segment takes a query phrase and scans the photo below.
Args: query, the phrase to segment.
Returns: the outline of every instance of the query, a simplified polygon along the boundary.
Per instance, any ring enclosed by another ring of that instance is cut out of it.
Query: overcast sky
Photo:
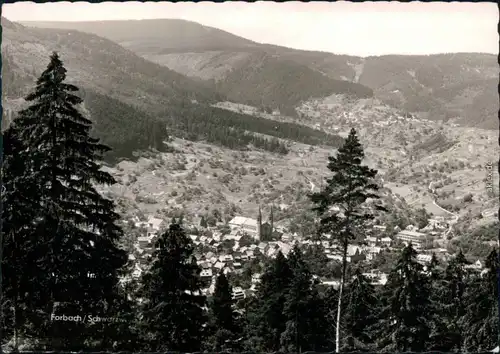
[[[297,2],[276,3],[270,2],[247,3],[243,2],[217,3],[205,2],[192,3],[146,2],[128,2],[124,3],[112,2],[93,4],[82,2],[65,2],[37,4],[30,1],[2,5],[3,16],[12,21],[80,21],[167,18],[185,19],[221,29],[257,42],[275,44],[299,49],[323,51],[361,56],[391,54],[425,54],[459,52],[473,52],[498,53],[498,9],[496,3],[425,3],[415,2],[409,3],[387,2],[380,3],[318,2],[301,3]]]

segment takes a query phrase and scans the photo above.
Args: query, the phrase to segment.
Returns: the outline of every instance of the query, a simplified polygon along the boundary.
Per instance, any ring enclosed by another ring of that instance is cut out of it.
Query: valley
[[[158,2],[36,4],[23,2],[3,5],[2,30],[2,221],[0,256],[1,353],[76,352],[281,353],[498,352],[498,276],[500,172],[498,68],[495,36],[491,32],[496,20],[487,4],[407,4],[247,3],[203,4]]]
[[[454,219],[466,219],[471,227],[486,225],[496,220],[496,201],[486,188],[487,164],[498,160],[499,151],[493,129],[498,102],[489,86],[497,79],[490,56],[475,53],[420,57],[390,56],[363,58],[297,50],[252,42],[223,31],[180,20],[134,21],[104,23],[28,23],[24,26],[2,19],[5,39],[2,44],[4,63],[4,127],[24,104],[22,100],[51,50],[60,50],[68,64],[68,80],[82,87],[83,110],[94,122],[94,133],[115,150],[105,167],[120,180],[116,186],[101,191],[119,201],[121,213],[128,219],[138,214],[151,215],[165,219],[181,214],[191,221],[216,209],[228,218],[237,214],[255,217],[260,205],[268,213],[271,204],[280,205],[276,221],[287,224],[310,214],[307,193],[320,188],[327,173],[327,155],[334,154],[352,127],[356,129],[365,150],[365,163],[378,170],[385,200],[392,209],[391,215],[401,216],[411,224],[415,210],[423,208],[432,215]],[[168,36],[158,36],[157,28],[164,28]],[[495,164],[494,184],[499,182]],[[119,30],[134,25],[135,31]],[[450,233],[448,241],[457,235]]]

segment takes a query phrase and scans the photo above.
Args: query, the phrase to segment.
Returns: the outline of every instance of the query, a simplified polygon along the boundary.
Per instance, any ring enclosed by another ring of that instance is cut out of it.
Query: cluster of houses
[[[441,216],[436,216],[436,217],[429,219],[427,226],[419,230],[418,228],[410,224],[405,230],[402,230],[394,237],[406,245],[412,243],[413,247],[418,251],[422,250],[425,243],[429,238],[437,238],[445,233],[449,226],[445,218]]]
[[[353,124],[358,124],[362,125],[368,123],[374,126],[383,127],[389,127],[398,122],[417,123],[428,125],[433,125],[432,121],[425,119],[417,118],[406,112],[395,112],[383,105],[378,105],[378,103],[370,99],[358,101],[358,103],[352,105],[349,110],[346,110],[346,103],[339,94],[335,99],[335,95],[331,95],[330,99],[324,100],[312,100],[302,105],[299,109],[301,113],[307,116],[316,118],[329,117],[333,114],[348,123],[349,127]],[[339,119],[334,124],[330,121],[326,120],[321,123],[317,123],[315,129],[326,128],[336,130],[343,129],[338,125]],[[368,111],[364,105],[372,107]],[[373,116],[376,115],[378,119],[374,121]]]
[[[253,260],[261,255],[271,258],[275,257],[280,251],[286,256],[295,244],[304,245],[309,245],[315,242],[321,242],[327,258],[332,261],[342,262],[342,254],[339,244],[331,240],[328,234],[323,241],[315,241],[300,239],[297,234],[291,234],[283,227],[274,227],[271,213],[270,219],[263,223],[260,210],[257,219],[240,216],[236,216],[228,222],[229,231],[224,234],[216,228],[210,228],[210,236],[202,235],[189,235],[196,247],[195,256],[202,271],[200,275],[204,287],[202,291],[206,296],[214,292],[216,278],[220,272],[238,274],[242,273],[245,263]],[[415,227],[411,226],[404,230],[399,231],[393,238],[386,236],[386,227],[382,225],[376,225],[370,230],[362,243],[349,245],[347,251],[347,262],[351,263],[364,262],[371,262],[384,250],[394,248],[396,239],[403,244],[411,243],[417,250],[421,250],[427,238],[438,234],[446,229],[447,225],[444,219],[438,217],[431,220],[426,228],[417,231]],[[163,220],[151,217],[145,222],[135,221],[135,226],[143,229],[145,233],[136,240],[134,251],[129,257],[135,266],[132,276],[138,278],[150,263],[150,257],[153,253],[155,240],[163,224]],[[243,289],[237,286],[233,290],[233,299],[243,299],[254,291],[260,279],[260,274],[253,274],[250,289]],[[417,259],[425,266],[431,261],[432,253],[446,259],[448,255],[445,249],[432,249],[428,253],[420,252]],[[364,274],[375,285],[384,285],[387,280],[387,274],[374,269]],[[478,261],[467,267],[478,272],[483,269],[482,262]],[[338,280],[322,280],[323,285],[338,286]],[[226,240],[231,240],[232,247],[220,247]]]

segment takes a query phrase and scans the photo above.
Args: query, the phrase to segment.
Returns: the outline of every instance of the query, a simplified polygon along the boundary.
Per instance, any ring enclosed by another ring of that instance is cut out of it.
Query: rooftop
[[[234,225],[235,225],[243,227],[244,226],[250,226],[257,227],[257,220],[240,216],[236,216],[228,223]]]

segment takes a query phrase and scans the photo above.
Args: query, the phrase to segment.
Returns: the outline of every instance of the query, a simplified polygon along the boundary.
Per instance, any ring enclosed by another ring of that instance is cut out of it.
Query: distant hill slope
[[[497,57],[491,54],[471,53],[457,53],[423,56],[386,56],[366,58],[364,69],[359,79],[360,83],[374,88],[376,96],[388,103],[411,112],[427,112],[430,119],[444,119],[457,118],[458,122],[463,125],[492,129],[498,129],[497,115],[499,110],[498,85],[499,74]]]
[[[365,98],[372,97],[373,91],[367,87],[351,82],[331,79],[316,71],[292,61],[278,59],[266,53],[254,53],[247,58],[247,64],[234,69],[226,76],[215,84],[217,91],[222,93],[232,101],[244,103],[259,107],[268,107],[272,109],[279,109],[281,113],[292,116],[296,114],[295,107],[311,98],[324,97],[334,94],[347,94],[356,98]]]
[[[236,149],[246,149],[248,145],[279,153],[286,153],[286,146],[280,139],[309,143],[314,145],[321,144],[337,147],[343,141],[340,137],[323,133],[300,125],[275,122],[211,107],[211,104],[225,99],[206,83],[193,80],[162,66],[152,63],[111,41],[94,35],[70,30],[27,28],[15,23],[2,19],[3,32],[2,51],[3,96],[4,120],[2,128],[6,128],[17,111],[26,105],[22,98],[34,88],[35,81],[46,67],[52,50],[59,52],[67,70],[68,80],[79,87],[84,98],[84,108],[94,123],[94,133],[115,150],[108,158],[130,158],[134,151],[153,147],[160,149],[169,134],[194,140],[202,140]],[[255,134],[267,134],[267,138]]]
[[[127,103],[144,108],[151,112],[163,111],[162,106],[169,104],[176,104],[194,99],[199,101],[212,103],[220,100],[221,96],[216,94],[207,86],[169,69],[144,59],[132,52],[109,40],[87,33],[67,30],[27,28],[2,18],[2,57],[7,57],[11,67],[15,67],[17,76],[25,76],[36,78],[45,69],[52,51],[59,51],[68,71],[68,80],[76,82],[97,92],[115,97]]]
[[[267,54],[262,45],[217,29],[182,20],[141,20],[137,21],[118,21],[59,23],[52,22],[34,23],[26,23],[27,25],[46,28],[68,28],[98,35],[112,40],[149,60],[163,64],[160,57],[168,57],[175,53],[190,53],[177,58],[175,65],[164,65],[183,74],[204,79],[217,79],[216,91],[234,101],[260,106],[264,105],[292,115],[296,114],[295,109],[301,102],[313,97],[322,97],[337,93],[344,93],[361,98],[370,97],[373,93],[371,89],[351,82],[331,78],[309,67],[291,60],[286,60]],[[191,52],[195,52],[192,56],[197,58],[198,64],[189,59]],[[200,74],[204,67],[207,68],[207,75]],[[151,57],[150,53],[159,57]]]
[[[334,80],[346,80],[372,88],[375,96],[390,105],[412,112],[422,112],[432,120],[456,118],[459,124],[497,130],[498,94],[494,86],[498,84],[499,74],[497,57],[491,54],[469,53],[417,56],[390,55],[364,58],[320,52],[296,50],[273,45],[256,43],[221,30],[182,20],[156,20],[89,22],[62,22],[26,23],[31,26],[61,28],[72,28],[106,37],[118,43],[143,57],[189,76],[205,79],[226,80],[224,93],[238,91],[237,84],[231,85],[232,77],[242,76],[241,71],[248,73],[259,61],[259,53],[265,53],[290,70],[304,70],[282,62],[291,61],[306,67]],[[276,89],[283,84],[282,76],[256,75],[248,81],[253,85],[260,79],[266,79],[260,86]],[[316,88],[309,86],[301,86],[303,92],[299,95],[314,95]],[[279,92],[284,96],[290,90]],[[320,87],[329,86],[321,82]],[[233,71],[241,72],[233,75]]]
[[[258,43],[242,38],[221,30],[197,24],[197,23],[184,20],[174,19],[165,20],[161,19],[150,19],[152,20],[102,21],[74,22],[21,22],[21,24],[42,28],[71,29],[94,34],[110,39],[128,48],[134,48],[134,52],[146,53],[156,49],[166,53],[170,49],[175,51],[196,49],[200,51],[258,47]]]

